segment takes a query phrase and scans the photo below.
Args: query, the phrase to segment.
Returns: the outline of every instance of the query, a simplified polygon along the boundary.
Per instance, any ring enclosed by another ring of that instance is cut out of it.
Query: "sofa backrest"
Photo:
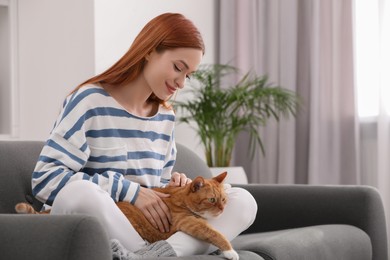
[[[205,162],[198,155],[188,148],[180,143],[176,143],[177,149],[177,156],[175,165],[173,170],[181,173],[185,173],[189,178],[193,179],[198,176],[202,176],[206,178],[211,178],[212,174],[209,168]]]
[[[14,213],[14,206],[21,201],[32,203],[35,209],[41,209],[42,203],[35,199],[32,194],[31,181],[31,176],[44,143],[40,141],[0,141],[0,213]],[[207,178],[211,177],[211,172],[203,160],[198,157],[195,153],[186,147],[177,143],[178,153],[174,171],[186,173],[191,178],[201,175]]]

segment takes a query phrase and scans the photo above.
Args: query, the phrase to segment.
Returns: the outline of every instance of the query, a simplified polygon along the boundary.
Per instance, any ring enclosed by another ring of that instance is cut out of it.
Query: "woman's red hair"
[[[193,23],[181,14],[175,13],[165,13],[154,18],[145,25],[132,44],[127,52],[111,67],[102,73],[87,80],[78,86],[73,92],[82,86],[88,84],[108,84],[113,86],[117,85],[121,85],[132,81],[138,77],[144,68],[145,60],[146,55],[155,50],[159,52],[170,49],[179,48],[191,48],[200,49],[204,54],[205,48],[204,43],[200,33]],[[155,100],[162,104],[166,103],[152,94],[150,99]]]

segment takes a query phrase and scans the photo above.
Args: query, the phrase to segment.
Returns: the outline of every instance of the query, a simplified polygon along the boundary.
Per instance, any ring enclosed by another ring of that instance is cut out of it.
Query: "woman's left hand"
[[[191,183],[192,181],[191,179],[187,178],[185,174],[183,173],[173,172],[172,175],[171,179],[168,185],[169,186],[185,186],[187,184]]]

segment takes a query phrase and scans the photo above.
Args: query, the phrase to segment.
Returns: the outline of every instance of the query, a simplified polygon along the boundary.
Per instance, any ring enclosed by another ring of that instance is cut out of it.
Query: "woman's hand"
[[[166,205],[161,198],[168,197],[171,195],[158,192],[147,188],[141,187],[137,198],[134,204],[137,208],[139,208],[148,220],[154,227],[162,232],[169,232],[169,228],[171,221],[171,216],[169,208]]]
[[[192,181],[191,179],[187,178],[185,174],[183,173],[173,172],[172,175],[170,182],[169,181],[168,186],[185,186],[187,184],[191,183]]]

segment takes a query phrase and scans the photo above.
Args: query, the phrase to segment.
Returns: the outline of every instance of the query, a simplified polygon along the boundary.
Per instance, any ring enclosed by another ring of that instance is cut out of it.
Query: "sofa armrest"
[[[1,259],[37,259],[86,260],[84,259],[105,260],[112,259],[108,237],[97,219],[91,216],[75,215],[30,215],[0,214],[0,231]]]
[[[367,233],[371,239],[374,255],[387,255],[387,240],[385,216],[384,210],[381,198],[378,192],[375,188],[367,186],[345,186],[341,185],[337,186],[291,185],[276,185],[251,184],[247,185],[236,185],[246,189],[254,196],[258,204],[258,212],[257,217],[254,223],[245,233],[249,233],[262,232],[327,224],[346,224],[358,227]]]

